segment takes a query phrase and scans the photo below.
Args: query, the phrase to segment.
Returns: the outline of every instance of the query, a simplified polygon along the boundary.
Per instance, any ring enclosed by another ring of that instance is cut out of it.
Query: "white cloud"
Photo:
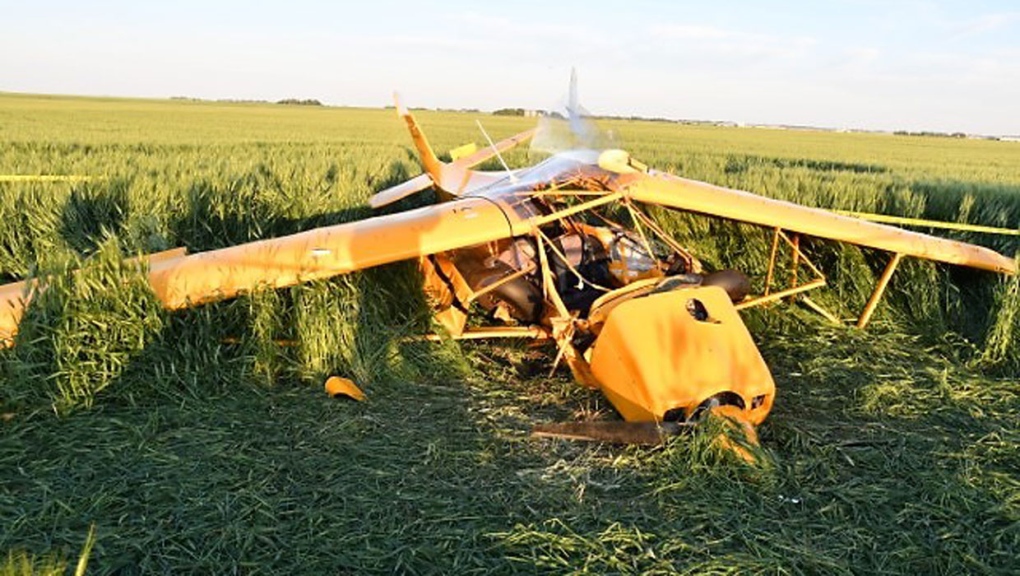
[[[955,30],[954,39],[956,40],[968,38],[985,34],[1005,28],[1012,24],[1020,21],[1020,12],[1006,12],[1002,13],[996,13],[984,14],[964,21],[959,23],[952,23],[951,25]]]
[[[713,40],[730,39],[737,35],[736,33],[711,26],[700,26],[669,24],[651,26],[650,32],[653,36],[661,38],[679,40]]]
[[[726,29],[710,26],[679,24],[657,24],[648,28],[649,36],[659,47],[671,47],[689,51],[695,47],[700,54],[720,54],[735,57],[781,59],[795,59],[803,57],[817,42],[814,38],[803,36],[785,36],[746,32],[739,30]]]

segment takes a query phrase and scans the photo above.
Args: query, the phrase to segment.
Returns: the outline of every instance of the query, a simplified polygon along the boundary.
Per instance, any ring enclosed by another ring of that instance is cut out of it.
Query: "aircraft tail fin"
[[[441,161],[435,153],[414,117],[400,102],[399,95],[395,93],[394,98],[398,114],[406,123],[423,167],[425,174],[379,192],[370,198],[369,203],[373,208],[380,208],[429,188],[434,188],[437,192],[440,200],[448,200],[467,193],[479,187],[491,184],[506,177],[506,173],[476,171],[471,168],[505,151],[529,140],[535,133],[534,128],[482,148],[472,147],[459,149],[456,159],[448,163]]]
[[[407,125],[414,144],[418,152],[425,171],[435,183],[441,182],[442,174],[444,163],[437,157],[428,141],[414,117],[407,108],[402,105],[399,98],[399,95],[395,93],[394,98],[398,114],[403,118]]]

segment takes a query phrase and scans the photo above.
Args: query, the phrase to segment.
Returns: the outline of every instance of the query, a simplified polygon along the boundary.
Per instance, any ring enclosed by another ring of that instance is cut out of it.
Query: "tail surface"
[[[400,101],[399,95],[394,92],[394,99],[399,116],[405,121],[426,173],[430,176],[433,181],[437,183],[441,181],[442,174],[444,163],[437,157],[423,132],[414,117],[410,112]]]
[[[506,177],[506,173],[496,173],[475,171],[471,168],[517,145],[527,141],[533,136],[535,130],[531,129],[491,145],[466,154],[449,163],[440,160],[429,143],[423,131],[410,111],[401,103],[399,95],[395,93],[394,97],[398,115],[405,121],[425,173],[398,185],[381,191],[370,198],[369,203],[373,208],[379,208],[390,204],[428,188],[434,188],[447,198],[464,195],[481,186],[487,185]]]

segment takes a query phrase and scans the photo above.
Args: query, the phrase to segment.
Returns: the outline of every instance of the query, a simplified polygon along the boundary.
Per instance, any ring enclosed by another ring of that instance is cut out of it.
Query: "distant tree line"
[[[288,98],[277,101],[276,104],[287,105],[318,106],[324,106],[318,99],[306,99]],[[221,103],[240,104],[269,104],[273,102],[266,100],[244,99],[218,99],[212,101]],[[204,102],[211,101],[206,99],[183,96],[171,96],[170,99],[180,101]]]
[[[324,106],[319,100],[315,99],[304,99],[288,98],[276,102],[277,104],[290,105],[313,106]]]
[[[502,108],[504,109],[499,109],[492,112],[493,115],[502,116],[524,116],[526,111],[522,108]]]
[[[907,136],[930,137],[955,138],[966,138],[968,134],[961,132],[948,133],[929,131],[919,131],[915,132],[913,131],[899,130],[894,132],[895,135]]]

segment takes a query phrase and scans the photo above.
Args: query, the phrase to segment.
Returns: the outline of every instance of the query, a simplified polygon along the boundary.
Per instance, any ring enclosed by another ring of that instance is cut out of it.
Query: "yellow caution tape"
[[[920,226],[953,230],[994,234],[1020,236],[1020,229],[1011,229],[969,224],[910,218],[876,214],[837,210],[832,211],[842,215],[851,216],[865,220],[882,223],[897,224],[912,226]]]

